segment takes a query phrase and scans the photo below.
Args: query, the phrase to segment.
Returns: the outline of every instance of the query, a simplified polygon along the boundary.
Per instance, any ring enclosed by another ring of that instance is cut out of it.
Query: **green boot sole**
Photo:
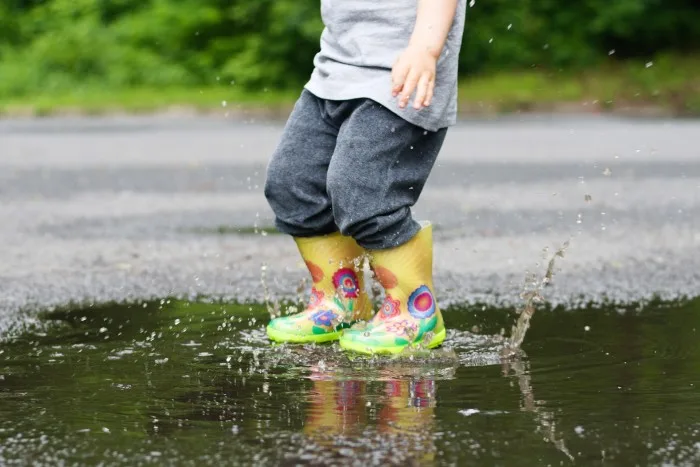
[[[337,340],[342,336],[342,331],[331,332],[315,335],[311,334],[303,335],[298,335],[281,331],[267,326],[266,330],[269,338],[271,340],[278,343],[323,343]]]
[[[360,341],[340,338],[340,347],[345,350],[367,355],[397,355],[404,351],[407,347],[411,347],[411,345],[405,346],[371,346]],[[446,335],[446,331],[445,328],[435,333],[433,337],[427,346],[427,348],[432,349],[438,347],[444,342]]]

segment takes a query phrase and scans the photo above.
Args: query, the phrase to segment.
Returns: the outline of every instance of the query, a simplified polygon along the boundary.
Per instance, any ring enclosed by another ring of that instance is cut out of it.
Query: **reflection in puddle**
[[[410,462],[425,465],[435,460],[436,448],[434,440],[434,409],[436,405],[436,381],[430,378],[408,379],[394,379],[381,375],[376,383],[350,379],[337,379],[332,375],[312,372],[313,387],[309,392],[309,403],[306,413],[304,433],[307,437],[303,455],[298,456],[296,460],[311,460],[324,464],[355,462],[389,464]]]
[[[444,311],[452,326],[443,349],[397,359],[347,356],[336,344],[315,346],[270,345],[263,330],[269,316],[264,305],[161,301],[133,305],[107,305],[51,312],[42,330],[16,336],[0,346],[0,464],[124,464],[172,463],[180,465],[400,465],[456,464],[461,465],[565,465],[585,463],[694,465],[700,462],[700,401],[696,371],[700,362],[700,302],[656,303],[641,309],[637,306],[538,312],[536,325],[529,330],[525,350],[502,360],[503,338],[495,336],[513,311],[473,307]],[[467,331],[479,325],[481,336]]]
[[[550,442],[571,461],[575,460],[565,445],[563,437],[557,431],[557,424],[553,413],[545,410],[547,403],[544,401],[539,401],[535,399],[530,373],[529,364],[523,357],[521,352],[521,355],[513,356],[508,360],[504,360],[502,370],[505,377],[514,377],[517,381],[518,387],[522,396],[520,402],[520,409],[527,412],[533,413],[539,429],[542,433],[545,439]]]

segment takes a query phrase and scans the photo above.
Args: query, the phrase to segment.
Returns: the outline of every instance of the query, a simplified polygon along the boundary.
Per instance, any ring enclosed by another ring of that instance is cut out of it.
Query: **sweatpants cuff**
[[[295,237],[313,237],[326,235],[338,232],[338,228],[334,225],[318,228],[304,228],[283,222],[277,219],[275,222],[275,226],[279,232]]]
[[[355,238],[356,242],[362,247],[368,250],[381,250],[393,248],[403,245],[412,239],[421,229],[420,224],[409,217],[402,222],[391,228],[382,230],[380,234],[361,238]]]

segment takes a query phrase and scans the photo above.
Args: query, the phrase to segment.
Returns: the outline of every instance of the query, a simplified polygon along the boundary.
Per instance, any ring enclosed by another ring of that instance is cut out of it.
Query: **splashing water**
[[[544,433],[546,441],[550,442],[572,462],[575,460],[566,446],[563,438],[557,432],[557,424],[553,412],[542,410],[547,404],[543,401],[539,401],[535,399],[531,380],[530,363],[522,359],[525,356],[515,352],[511,361],[504,361],[502,367],[502,373],[504,377],[508,377],[513,376],[517,379],[517,383],[521,394],[521,410],[535,414],[535,418],[540,430]]]
[[[502,353],[504,357],[509,357],[513,356],[523,343],[527,332],[530,326],[530,321],[536,309],[536,304],[545,301],[542,292],[546,286],[550,284],[554,274],[554,269],[557,257],[563,258],[565,252],[568,248],[570,243],[568,239],[555,253],[550,260],[544,276],[539,280],[535,277],[529,276],[526,280],[526,284],[525,291],[521,294],[521,298],[525,300],[524,305],[518,310],[519,316],[517,321],[512,328],[510,337],[507,341]],[[527,288],[531,283],[532,289]]]
[[[271,301],[270,291],[267,282],[267,265],[263,264],[261,267],[261,281],[263,288],[264,298],[264,302],[269,315],[271,319],[275,319],[281,315],[280,306],[278,301]]]

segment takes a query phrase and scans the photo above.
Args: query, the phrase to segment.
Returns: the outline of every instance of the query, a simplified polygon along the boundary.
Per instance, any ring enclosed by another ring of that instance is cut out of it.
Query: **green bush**
[[[309,76],[322,28],[317,0],[0,0],[0,96],[18,96],[40,91],[64,90],[85,87],[123,88],[135,86],[175,86],[223,83],[258,89],[267,87],[278,89],[301,85]],[[700,5],[694,0],[583,0],[577,3],[558,0],[477,0],[467,13],[467,26],[460,61],[461,72],[471,74],[489,70],[524,69],[533,67],[574,69],[594,65],[608,59],[642,58],[675,51],[697,51],[700,47]]]

